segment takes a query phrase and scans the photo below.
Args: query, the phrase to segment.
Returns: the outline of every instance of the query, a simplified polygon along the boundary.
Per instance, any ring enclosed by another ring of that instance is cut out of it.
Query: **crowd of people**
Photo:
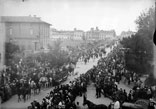
[[[34,101],[30,104],[32,105],[27,108],[31,109],[35,109],[36,106],[37,108],[38,109],[78,109],[75,107],[77,107],[79,103],[75,103],[75,100],[77,96],[82,96],[85,92],[86,94],[87,89],[87,85],[89,81],[89,75],[85,74],[86,75],[81,74],[83,75],[80,75],[80,77],[75,79],[74,81],[70,81],[69,84],[57,86],[51,91],[47,95],[45,98],[43,98],[42,102],[37,104],[40,104],[38,108],[38,105],[36,105],[36,101]]]
[[[93,56],[94,55],[89,53],[91,53],[91,50],[83,50],[79,52],[75,51],[70,51],[73,53],[70,53],[70,58],[71,58],[67,64],[66,62],[63,66],[55,67],[49,67],[49,63],[47,62],[37,63],[35,60],[35,66],[33,67],[28,66],[25,62],[25,61],[21,59],[19,62],[19,63],[12,64],[12,66],[8,66],[3,70],[1,71],[0,80],[0,96],[2,103],[6,101],[11,98],[11,96],[18,94],[18,101],[21,101],[23,98],[25,102],[29,97],[30,99],[31,94],[37,94],[40,92],[41,88],[45,88],[54,86],[60,84],[60,82],[64,81],[67,79],[68,75],[68,73],[72,73],[74,71],[74,67],[76,63],[78,60],[77,59],[81,57],[82,61],[85,61],[82,59],[87,59]],[[72,56],[72,54],[76,54],[76,56]]]
[[[93,81],[95,81],[97,92],[97,96],[98,98],[100,94],[98,94],[98,89],[100,90],[102,89],[104,93],[104,95],[116,100],[118,100],[121,102],[119,103],[128,102],[135,102],[139,99],[144,99],[148,100],[156,95],[156,88],[149,87],[145,85],[144,84],[141,80],[139,75],[132,71],[125,69],[124,58],[124,54],[119,50],[117,51],[112,51],[112,53],[105,58],[101,59],[98,63],[98,66],[93,69]],[[119,85],[121,81],[125,84],[127,83],[129,86],[132,82],[134,86],[133,87],[130,91],[131,92],[126,92],[126,90],[121,88],[118,88],[118,83]]]
[[[19,99],[20,101],[20,96],[26,96],[32,93],[34,94],[39,93],[41,88],[46,88],[51,87],[58,84],[59,81],[55,81],[54,78],[55,80],[54,76],[58,79],[59,79],[58,77],[64,78],[62,77],[67,77],[67,70],[69,69],[63,69],[63,71],[62,71],[59,69],[51,69],[45,66],[40,66],[40,67],[32,69],[26,68],[21,68],[23,69],[18,68],[15,70],[12,69],[14,68],[7,68],[7,69],[2,71],[1,82],[2,83],[0,87],[0,95],[3,103],[4,102],[7,100],[12,96],[17,94],[18,96],[19,94]],[[24,100],[26,100],[26,97],[24,97]],[[53,75],[54,73],[58,76]],[[38,90],[38,92],[35,91]],[[24,66],[19,66],[22,67]],[[16,71],[18,72],[15,72]],[[60,75],[57,75],[58,74]]]
[[[25,60],[20,59],[19,63],[13,64],[12,66],[8,66],[3,70],[1,71],[0,80],[0,96],[2,103],[8,100],[12,96],[17,94],[19,99],[17,100],[20,101],[23,99],[26,101],[28,97],[29,99],[32,93],[33,94],[35,95],[39,93],[41,89],[42,88],[46,88],[51,87],[57,85],[61,82],[66,80],[68,76],[68,72],[71,72],[75,69],[72,66],[74,62],[69,60],[68,63],[64,63],[64,65],[63,66],[49,67],[50,66],[48,62],[44,61],[45,62],[37,62],[37,60],[34,61],[34,65],[36,65],[32,67],[31,68],[29,64],[26,64]]]
[[[106,53],[105,50],[96,48],[97,49],[90,49],[80,53],[77,57],[86,64],[92,58],[96,58],[100,57],[98,64],[84,74],[81,75],[73,81],[70,81],[69,84],[64,85],[56,84],[54,85],[55,81],[54,80],[54,74],[64,75],[64,71],[69,72],[65,67],[61,69],[50,69],[47,67],[48,63],[43,64],[37,68],[26,70],[27,68],[19,65],[16,73],[11,71],[15,71],[9,68],[5,71],[3,71],[2,76],[6,80],[1,80],[8,84],[1,86],[0,92],[2,100],[8,99],[10,96],[15,94],[19,95],[19,100],[20,102],[21,91],[25,101],[27,97],[31,96],[31,90],[34,89],[34,94],[39,92],[42,87],[50,87],[54,86],[55,88],[48,93],[46,97],[45,96],[40,104],[37,100],[34,100],[28,108],[31,109],[75,109],[79,108],[79,102],[75,103],[76,96],[86,95],[87,87],[92,81],[95,85],[96,91],[96,96],[98,99],[102,95],[111,99],[121,105],[125,102],[130,102],[135,103],[139,99],[144,99],[148,100],[156,96],[156,88],[149,87],[144,85],[140,78],[138,74],[132,71],[127,70],[125,66],[124,57],[124,53],[120,51],[117,47],[113,47],[115,48],[107,55],[107,58],[102,56]],[[130,85],[133,83],[134,87],[128,92],[124,89],[117,87],[122,82],[125,84]],[[26,73],[28,75],[23,75]]]
[[[79,108],[79,102],[75,103],[75,100],[77,96],[81,96],[85,94],[86,94],[87,90],[87,86],[90,82],[90,69],[87,73],[79,75],[81,76],[77,78],[73,81],[70,81],[69,84],[56,86],[45,98],[44,97],[41,103],[37,102],[39,101],[34,100],[28,108],[31,109],[35,109],[35,106],[38,109],[77,109],[78,106]],[[97,49],[91,50],[90,49],[80,54],[80,60],[83,61],[84,61],[84,63],[87,63],[91,58],[98,58],[100,56],[99,54],[101,50]],[[86,59],[89,60],[86,62],[85,61]],[[103,54],[105,53],[104,51]],[[96,54],[95,52],[96,50]]]
[[[49,94],[43,99],[42,103],[40,103],[40,108],[38,109],[48,109],[48,107],[50,107],[56,109],[76,109],[76,107],[79,107],[79,103],[75,103],[75,98],[78,96],[82,96],[82,94],[86,95],[87,89],[87,85],[91,82],[95,83],[96,91],[96,96],[97,98],[101,97],[102,93],[105,97],[108,97],[118,104],[114,104],[114,106],[120,107],[124,102],[129,102],[134,103],[138,100],[140,99],[144,99],[148,100],[154,97],[155,95],[156,89],[151,89],[153,88],[144,85],[139,77],[135,72],[129,71],[125,69],[124,58],[124,54],[120,51],[116,51],[114,50],[108,54],[108,56],[100,59],[97,66],[95,66],[84,74],[72,81],[68,84],[63,86],[59,86],[56,88]],[[121,81],[122,82],[129,85],[132,83],[134,84],[134,87],[128,92],[124,89],[118,87],[118,83],[119,85]],[[57,99],[58,101],[57,103],[53,101],[55,101],[55,93],[57,96],[64,97],[61,99]],[[30,109],[34,109],[35,105],[34,106],[32,101],[32,105]],[[62,89],[66,87],[68,89]],[[69,100],[66,99],[69,98]]]

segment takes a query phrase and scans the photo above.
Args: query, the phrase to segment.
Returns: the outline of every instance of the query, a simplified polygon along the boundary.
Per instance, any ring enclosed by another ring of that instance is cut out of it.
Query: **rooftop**
[[[127,31],[123,31],[122,30],[121,35],[128,34],[135,34],[135,32],[129,30]]]
[[[40,17],[33,16],[35,17],[29,16],[2,16],[1,19],[2,22],[24,22],[37,23],[45,23],[51,25],[51,24],[41,20]]]

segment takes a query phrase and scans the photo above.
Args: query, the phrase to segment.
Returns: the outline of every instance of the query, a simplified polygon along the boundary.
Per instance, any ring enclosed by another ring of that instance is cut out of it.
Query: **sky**
[[[95,27],[93,28],[97,27],[101,30],[110,30],[114,29],[118,35],[123,31],[129,31],[127,30],[136,31],[137,29],[137,25],[136,27],[135,21],[142,12],[148,10],[148,8],[154,5],[154,0],[25,0],[25,2],[22,2],[22,0],[0,0],[0,15],[5,16],[23,16],[36,15],[37,17],[41,17],[42,20],[52,24],[51,28],[55,28],[59,30],[72,30],[75,28],[86,31],[90,30],[90,28]]]

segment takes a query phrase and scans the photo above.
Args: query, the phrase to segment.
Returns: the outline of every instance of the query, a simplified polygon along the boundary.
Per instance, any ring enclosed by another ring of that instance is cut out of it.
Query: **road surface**
[[[24,103],[23,101],[18,103],[17,100],[17,95],[13,96],[11,99],[4,103],[0,105],[0,109],[27,109],[27,108],[30,104],[32,101],[36,99],[37,101],[41,102],[42,100],[53,88],[49,88],[47,89],[41,90],[41,93],[39,95],[33,96],[29,100]],[[84,62],[79,61],[77,64],[76,68],[75,68],[74,72],[78,72],[78,75],[74,76],[69,76],[67,80],[63,83],[61,84],[66,84],[70,81],[74,80],[74,78],[76,78],[81,74],[85,73],[86,72],[90,69],[95,65],[97,65],[97,63],[99,59],[92,60],[92,59],[88,62],[90,63],[84,64]],[[95,96],[95,88],[92,83],[91,85],[89,85],[87,89],[88,89],[87,92],[87,99],[88,99],[97,104],[104,104],[108,105],[111,101],[110,99],[103,97],[103,94],[102,97],[97,99]],[[84,108],[88,108],[86,106],[82,106],[83,98],[81,97],[77,97],[76,100],[76,102],[79,102],[82,107],[82,109]],[[120,87],[126,89],[127,92],[129,92],[130,88],[125,85],[121,83],[119,86]],[[107,51],[106,55],[112,50],[108,48],[106,50],[106,53]]]

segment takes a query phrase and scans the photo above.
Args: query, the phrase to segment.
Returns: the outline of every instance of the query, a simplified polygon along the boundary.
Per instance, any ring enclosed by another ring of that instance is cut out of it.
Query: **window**
[[[10,35],[12,35],[12,29],[11,27],[9,31]]]
[[[33,29],[30,29],[30,35],[33,35]]]
[[[1,52],[0,54],[0,64],[1,62]]]
[[[28,48],[27,46],[28,50],[29,50],[33,49],[32,48],[30,44],[28,44]]]

